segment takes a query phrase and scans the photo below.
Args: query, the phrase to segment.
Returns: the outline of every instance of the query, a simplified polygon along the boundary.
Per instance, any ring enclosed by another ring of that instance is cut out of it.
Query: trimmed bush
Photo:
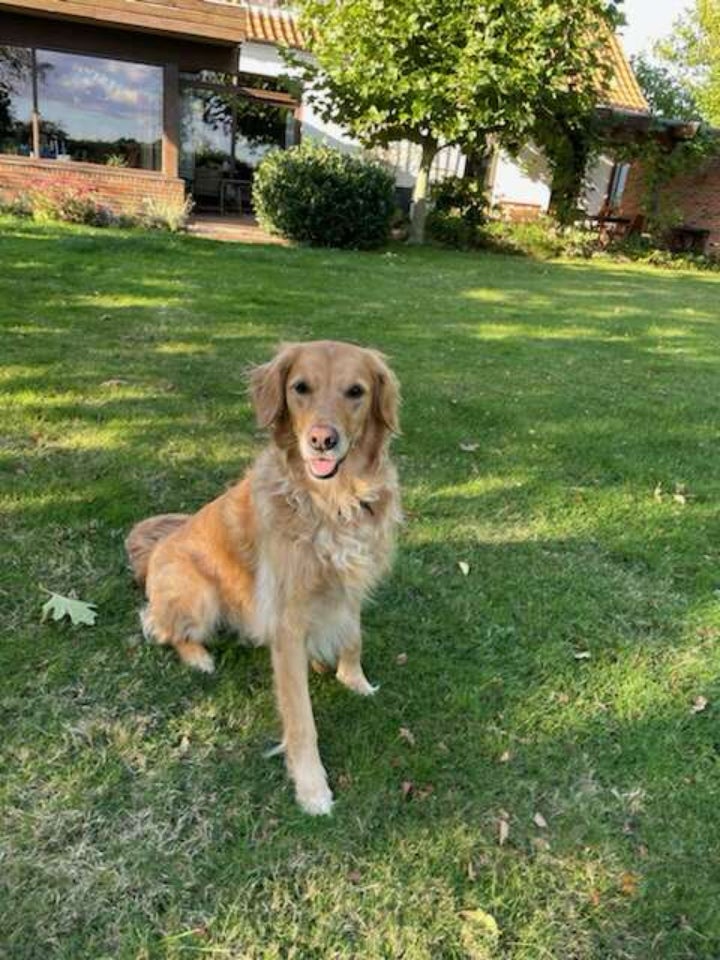
[[[386,170],[377,164],[327,147],[307,143],[284,151],[274,151],[264,158],[256,171],[253,186],[253,202],[257,218],[264,229],[298,242],[319,246],[365,249],[378,248],[387,241],[391,219],[395,209],[394,180]]]
[[[478,231],[486,221],[487,200],[483,184],[475,179],[468,179],[454,176],[445,178],[433,185],[430,196],[432,207],[428,216],[426,228],[430,238],[445,246],[467,249],[478,246]]]

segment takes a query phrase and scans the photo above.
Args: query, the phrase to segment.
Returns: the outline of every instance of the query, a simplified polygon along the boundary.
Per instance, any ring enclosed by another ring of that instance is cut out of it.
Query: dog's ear
[[[396,376],[390,368],[384,355],[377,350],[368,350],[370,357],[373,374],[373,416],[390,432],[397,435],[400,431],[399,422],[400,391],[399,384]]]
[[[250,392],[258,424],[262,428],[266,428],[280,421],[287,411],[285,395],[285,387],[288,374],[298,350],[298,344],[281,344],[274,358],[270,362],[254,367],[250,372]]]

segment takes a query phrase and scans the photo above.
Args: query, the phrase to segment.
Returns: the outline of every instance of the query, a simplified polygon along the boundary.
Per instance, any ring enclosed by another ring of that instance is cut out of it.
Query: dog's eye
[[[309,394],[311,391],[310,386],[306,382],[301,380],[294,384],[293,387],[294,391],[298,394],[303,395]]]
[[[355,384],[349,388],[346,392],[346,397],[353,399],[357,399],[363,396],[365,392],[365,390],[363,386],[359,384]]]

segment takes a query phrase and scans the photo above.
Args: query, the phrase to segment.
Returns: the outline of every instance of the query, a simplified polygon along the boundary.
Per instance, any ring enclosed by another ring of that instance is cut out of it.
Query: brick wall
[[[7,198],[15,196],[31,188],[42,188],[43,184],[57,183],[59,178],[66,184],[91,187],[95,200],[116,213],[134,214],[141,207],[145,199],[154,198],[182,203],[184,196],[184,182],[155,171],[111,167],[86,163],[56,161],[4,155],[0,155],[0,194]]]
[[[681,216],[681,225],[710,231],[706,252],[720,258],[720,153],[693,173],[681,175],[668,183],[663,189],[663,203],[667,204],[669,209],[677,209]],[[631,169],[622,199],[621,214],[632,218],[640,213],[644,190],[644,179],[642,166],[636,162]]]

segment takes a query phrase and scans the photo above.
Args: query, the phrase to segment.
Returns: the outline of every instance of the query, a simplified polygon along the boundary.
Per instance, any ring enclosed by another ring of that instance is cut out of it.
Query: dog
[[[375,350],[335,341],[283,344],[271,361],[250,371],[250,391],[259,426],[271,430],[271,440],[241,481],[193,515],[169,514],[145,519],[132,529],[125,544],[135,578],[145,589],[148,603],[141,615],[145,636],[173,647],[183,662],[204,672],[213,672],[214,662],[204,643],[221,623],[270,650],[287,767],[301,808],[312,815],[329,814],[334,801],[319,754],[308,681],[310,661],[335,668],[338,681],[364,697],[375,692],[361,668],[361,608],[364,600],[390,566],[396,530],[401,518],[397,472],[389,457],[389,441],[398,431],[399,385],[384,356]]]

